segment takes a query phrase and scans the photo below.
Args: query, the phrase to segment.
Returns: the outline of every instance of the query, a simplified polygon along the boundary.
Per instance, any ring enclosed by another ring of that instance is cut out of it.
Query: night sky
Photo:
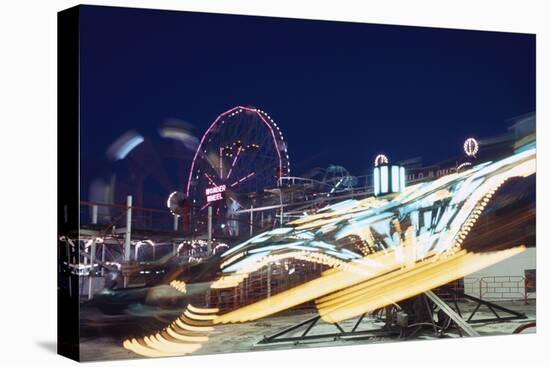
[[[396,161],[422,155],[425,163],[432,163],[460,154],[462,140],[469,136],[482,137],[503,133],[510,124],[509,119],[535,110],[535,35],[318,21],[85,6],[81,8],[81,157],[84,182],[106,173],[105,152],[110,143],[126,131],[133,129],[145,135],[155,136],[160,125],[169,118],[186,121],[194,126],[194,134],[199,138],[217,114],[235,105],[252,105],[267,111],[280,126],[288,142],[293,174],[299,175],[312,168],[337,164],[346,167],[352,174],[362,175],[370,171],[374,155],[383,151]],[[175,168],[188,173],[189,165]]]

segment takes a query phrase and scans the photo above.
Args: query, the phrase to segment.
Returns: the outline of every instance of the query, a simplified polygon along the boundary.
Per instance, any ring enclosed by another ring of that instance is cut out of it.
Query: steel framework
[[[377,321],[381,321],[385,324],[375,329],[361,329],[360,326],[367,314],[360,315],[353,324],[352,328],[347,330],[337,322],[332,324],[337,331],[326,333],[312,333],[315,327],[320,325],[321,316],[317,315],[268,336],[259,341],[259,345],[278,343],[294,343],[309,342],[324,339],[335,341],[345,339],[381,337],[396,337],[400,339],[409,339],[417,335],[427,327],[432,329],[433,336],[443,337],[447,331],[455,328],[461,338],[465,334],[469,336],[477,336],[481,335],[470,324],[489,322],[500,322],[527,318],[525,314],[509,309],[488,301],[464,294],[459,296],[478,304],[473,311],[465,320],[455,297],[452,301],[455,308],[453,308],[430,290],[419,296],[429,316],[429,322],[415,322],[411,324],[403,324],[403,321],[399,321],[396,312],[397,308],[391,306],[372,312],[373,316],[384,312],[383,317],[376,317]],[[473,319],[482,305],[488,307],[496,317],[494,318]],[[495,310],[508,313],[513,316],[501,316]],[[446,319],[441,320],[438,311],[444,312]],[[447,289],[451,292],[457,294],[456,290]]]

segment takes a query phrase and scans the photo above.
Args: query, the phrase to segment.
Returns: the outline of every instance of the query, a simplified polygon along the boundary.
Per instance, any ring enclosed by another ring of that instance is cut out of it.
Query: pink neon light
[[[204,173],[205,177],[209,180],[212,185],[217,186],[218,186],[212,179],[208,174]]]
[[[278,155],[279,161],[279,176],[282,177],[282,162],[281,155],[279,149],[279,148],[276,143],[275,135],[272,127],[271,126],[257,110],[255,111],[262,120],[269,128],[271,132],[273,140],[275,144],[276,151]]]
[[[237,181],[230,185],[230,187],[233,187],[240,183],[241,183],[254,175],[255,175],[255,172],[253,172],[247,175],[248,176],[243,177]]]
[[[200,210],[202,211],[203,210],[211,204],[211,202],[207,202],[203,207],[202,206]]]
[[[224,116],[236,110],[241,109],[257,113],[269,129],[271,133],[276,150],[278,155],[279,161],[279,175],[282,176],[282,159],[272,126],[270,125],[256,109],[249,108],[241,106],[236,106],[220,114],[211,124],[205,133],[202,137],[198,147],[193,158],[189,173],[189,176],[186,191],[186,193],[189,197],[190,186],[192,178],[195,163],[199,153],[202,149],[202,145],[206,137],[219,120]]]
[[[224,148],[220,147],[219,153],[220,165],[219,163],[220,167],[220,178],[223,179],[223,164],[222,153],[223,149]]]
[[[234,159],[233,159],[231,167],[226,178],[228,179],[229,178],[236,163],[238,157],[241,151],[241,147],[239,147]]]
[[[223,199],[223,197],[221,193],[215,193],[217,194],[208,195],[207,198],[207,202],[211,202],[218,201]]]
[[[210,195],[218,193],[222,193],[226,191],[226,185],[219,185],[221,186],[216,186],[209,188],[208,187],[205,191],[205,195]]]

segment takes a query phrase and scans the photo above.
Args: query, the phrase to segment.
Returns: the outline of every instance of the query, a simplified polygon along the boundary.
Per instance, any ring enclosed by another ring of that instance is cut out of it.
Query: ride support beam
[[[480,334],[469,324],[461,317],[446,303],[431,291],[426,291],[425,295],[454,321],[458,327],[462,329],[464,332],[470,336],[480,336]]]
[[[124,249],[124,261],[129,263],[131,252],[131,232],[132,210],[132,195],[127,195],[127,201],[126,205],[127,209],[126,218],[125,244]],[[129,279],[129,277],[125,275],[124,280],[124,287],[127,287]]]

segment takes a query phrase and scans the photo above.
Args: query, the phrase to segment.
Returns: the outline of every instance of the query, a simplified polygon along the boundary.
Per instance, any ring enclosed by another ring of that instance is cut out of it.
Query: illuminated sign
[[[405,178],[406,178],[404,166],[392,165],[383,164],[383,165],[375,167],[373,172],[374,184],[374,194],[375,196],[401,192],[405,189],[406,183]]]
[[[384,154],[380,154],[376,156],[375,161],[375,167],[380,166],[378,165],[388,164],[388,158]]]
[[[218,201],[223,199],[223,197],[222,193],[226,191],[226,185],[219,185],[221,186],[217,186],[211,187],[206,189],[205,192],[207,198],[207,202],[211,202]]]
[[[476,139],[472,138],[468,138],[464,143],[464,150],[467,155],[471,157],[475,157],[479,149],[479,145]]]

